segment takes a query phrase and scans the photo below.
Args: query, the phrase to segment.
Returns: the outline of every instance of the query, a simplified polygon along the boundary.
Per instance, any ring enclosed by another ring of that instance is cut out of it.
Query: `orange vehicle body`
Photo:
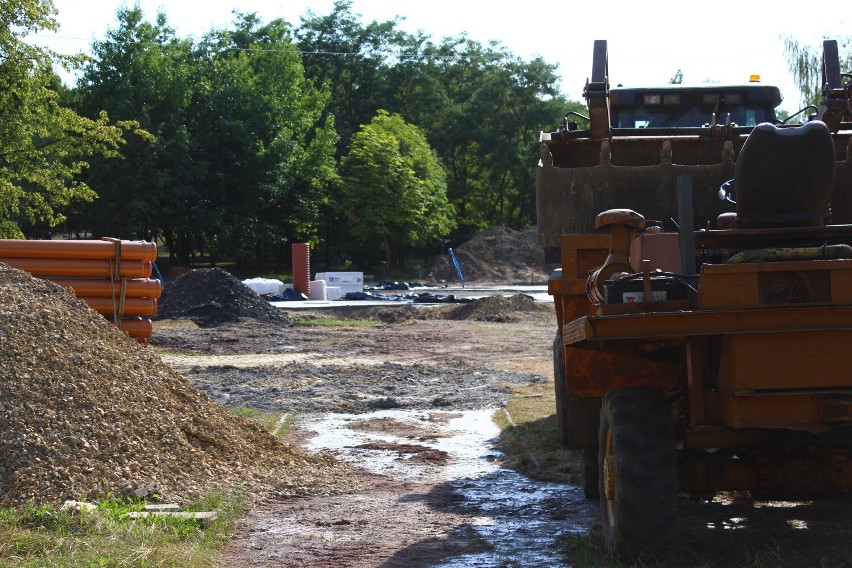
[[[852,491],[852,367],[847,350],[852,343],[852,224],[852,186],[852,81],[842,85],[831,42],[826,41],[823,76],[827,83],[820,114],[799,127],[764,123],[747,128],[717,123],[718,102],[710,124],[681,135],[677,129],[627,133],[611,128],[605,42],[596,42],[592,82],[587,85],[590,128],[583,132],[564,127],[559,132],[543,133],[537,188],[540,244],[547,250],[558,244],[562,267],[548,281],[557,316],[554,362],[558,430],[565,446],[583,450],[583,486],[586,496],[600,499],[603,535],[611,550],[635,552],[663,544],[672,535],[678,493],[707,496],[727,489],[780,498],[829,496]],[[673,231],[662,221],[645,221],[641,207],[645,199],[653,219],[679,218]],[[724,192],[735,186],[736,203]]]

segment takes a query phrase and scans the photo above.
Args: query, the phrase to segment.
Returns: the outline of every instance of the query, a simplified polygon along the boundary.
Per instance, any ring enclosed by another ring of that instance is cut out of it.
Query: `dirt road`
[[[551,305],[524,303],[495,322],[477,320],[476,308],[467,308],[467,320],[439,319],[427,309],[390,316],[387,307],[382,317],[396,323],[368,328],[357,320],[364,314],[350,313],[352,325],[275,327],[248,320],[216,328],[198,329],[188,323],[159,322],[153,347],[162,352],[163,360],[223,404],[297,416],[291,438],[312,451],[325,451],[362,467],[364,491],[357,494],[269,500],[256,507],[240,522],[226,554],[230,565],[339,567],[396,566],[490,566],[525,559],[541,566],[562,564],[555,543],[570,530],[585,530],[591,522],[592,508],[583,503],[576,486],[533,482],[500,465],[499,453],[492,447],[499,432],[491,416],[505,405],[513,388],[528,385],[549,386],[551,367],[550,347],[555,321]],[[564,521],[574,503],[576,523]]]
[[[272,325],[246,320],[213,328],[198,328],[188,321],[158,322],[152,347],[167,363],[222,404],[262,409],[295,423],[288,439],[313,452],[326,452],[355,465],[359,491],[344,495],[276,498],[257,503],[239,523],[225,554],[225,565],[301,567],[431,567],[566,566],[576,562],[564,545],[571,534],[587,532],[595,526],[596,505],[585,500],[576,484],[534,482],[503,466],[496,446],[498,430],[492,419],[515,389],[547,397],[552,385],[551,343],[555,324],[552,306],[523,304],[500,314],[497,321],[483,321],[474,306],[460,319],[443,319],[425,309],[382,308],[383,325],[365,325],[359,318],[379,318],[374,309],[357,310],[335,325]],[[710,501],[681,500],[679,530],[686,548],[681,558],[691,558],[693,546],[729,548],[735,558],[755,558],[749,565],[818,566],[852,566],[848,543],[852,528],[848,499],[812,503],[762,502],[722,495]],[[576,456],[567,453],[559,464],[567,480],[576,475]],[[549,416],[539,426],[556,431]]]

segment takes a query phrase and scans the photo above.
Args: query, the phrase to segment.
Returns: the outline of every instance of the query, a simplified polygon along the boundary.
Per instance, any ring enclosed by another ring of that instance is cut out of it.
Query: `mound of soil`
[[[552,304],[537,303],[532,297],[524,294],[516,294],[509,296],[492,296],[475,299],[469,302],[429,307],[417,307],[410,305],[395,307],[349,307],[345,312],[339,311],[336,315],[342,319],[374,319],[389,325],[404,325],[416,320],[431,320],[438,319],[483,321],[513,323],[551,316],[553,312]]]
[[[537,233],[535,228],[524,231],[518,231],[503,227],[492,227],[475,236],[454,250],[465,281],[535,284],[546,283],[551,271],[558,266],[545,264],[543,251],[537,242]],[[436,258],[426,271],[425,278],[437,281],[458,281],[458,276],[449,254],[445,254]]]
[[[493,296],[481,298],[469,303],[459,305],[436,313],[445,319],[460,320],[469,320],[513,323],[529,317],[536,317],[550,315],[553,310],[553,306],[536,303],[532,297],[522,294],[516,294],[508,297],[500,296]]]
[[[108,494],[121,495],[129,489],[154,486],[165,499],[180,501],[214,489],[242,487],[254,494],[270,491],[300,494],[345,490],[348,469],[327,457],[307,455],[279,441],[260,427],[225,410],[175,372],[152,353],[127,336],[64,288],[0,263],[0,417],[0,506],[55,502],[70,498],[98,500]]]
[[[193,269],[166,284],[158,304],[158,317],[171,319],[188,318],[203,327],[214,326],[244,318],[273,322],[292,323],[292,319],[280,312],[238,279],[221,268]]]

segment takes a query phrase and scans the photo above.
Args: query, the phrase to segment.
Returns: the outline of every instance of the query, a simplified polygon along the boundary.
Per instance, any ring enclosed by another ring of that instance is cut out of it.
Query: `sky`
[[[783,38],[790,37],[804,45],[820,48],[823,38],[849,38],[849,10],[841,0],[824,0],[809,11],[798,4],[795,10],[784,12],[780,3],[750,0],[734,2],[694,3],[687,0],[611,0],[604,2],[478,0],[353,0],[352,9],[365,22],[403,18],[398,27],[409,32],[423,31],[435,40],[464,33],[470,38],[485,44],[494,39],[525,60],[540,55],[546,62],[558,64],[559,90],[573,100],[582,100],[582,90],[591,73],[594,40],[607,39],[610,85],[641,86],[665,84],[681,69],[685,84],[747,82],[751,74],[760,74],[762,83],[779,86],[784,97],[781,107],[791,113],[800,109],[800,100],[784,59]],[[103,38],[108,28],[115,27],[117,8],[138,3],[149,21],[161,10],[180,36],[199,37],[214,27],[228,27],[233,20],[233,9],[256,13],[264,22],[281,16],[296,26],[309,9],[320,16],[330,13],[334,0],[202,0],[54,0],[61,28],[56,34],[42,32],[33,40],[62,53],[87,52],[93,39]]]

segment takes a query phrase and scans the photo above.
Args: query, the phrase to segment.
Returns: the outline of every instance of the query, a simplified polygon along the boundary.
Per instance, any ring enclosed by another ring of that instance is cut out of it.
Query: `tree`
[[[69,67],[79,64],[79,58],[62,56],[24,41],[27,35],[46,29],[56,30],[55,11],[51,0],[7,0],[0,11],[0,237],[17,238],[28,236],[47,237],[54,228],[65,220],[65,213],[73,203],[95,199],[95,192],[76,177],[87,168],[92,156],[116,157],[125,131],[136,127],[132,122],[110,123],[107,113],[97,112],[90,118],[84,118],[60,103],[61,84],[53,69],[53,63]]]
[[[101,163],[90,175],[103,197],[98,210],[115,212],[105,217],[93,208],[86,219],[89,224],[100,222],[120,232],[155,232],[163,236],[173,263],[188,266],[196,250],[245,258],[249,252],[263,252],[260,242],[274,247],[288,241],[315,238],[320,208],[335,177],[333,120],[321,117],[329,95],[306,82],[300,59],[291,43],[289,27],[282,19],[263,25],[254,14],[237,14],[232,29],[213,30],[198,44],[176,37],[162,13],[154,23],[146,22],[139,7],[118,10],[118,27],[108,32],[106,41],[95,43],[95,56],[78,87],[80,106],[88,111],[107,104],[115,115],[137,119],[156,135],[156,143],[129,144],[127,150],[134,153],[120,168]]]
[[[305,73],[317,87],[326,86],[332,93],[326,112],[335,117],[335,123],[340,136],[339,146],[340,154],[348,147],[350,139],[359,126],[368,122],[379,108],[383,108],[384,95],[388,85],[384,79],[391,61],[389,55],[405,35],[396,29],[396,21],[374,22],[364,25],[359,20],[359,15],[351,12],[352,0],[336,0],[330,13],[321,17],[309,10],[294,35],[303,54]]]
[[[796,85],[800,92],[802,106],[808,105],[819,106],[822,93],[822,44],[817,47],[802,45],[794,38],[787,36],[784,40],[785,58]],[[852,68],[852,38],[838,40],[839,56],[842,70]]]
[[[380,110],[370,123],[364,126],[353,136],[349,151],[342,161],[343,182],[340,194],[339,211],[348,215],[350,233],[363,251],[368,251],[376,245],[384,252],[387,270],[392,265],[395,246],[420,246],[435,242],[454,228],[454,208],[447,202],[445,172],[420,130],[404,121],[401,116]]]
[[[156,139],[132,138],[123,151],[126,159],[119,163],[98,161],[91,169],[87,180],[100,194],[99,202],[83,209],[79,222],[91,231],[125,238],[162,236],[174,259],[188,259],[203,197],[194,183],[198,167],[192,157],[192,141],[187,124],[187,110],[192,98],[194,71],[191,42],[178,38],[161,12],[154,22],[147,22],[139,5],[132,8],[120,8],[116,14],[117,26],[107,31],[105,39],[94,43],[92,60],[88,62],[72,97],[80,111],[89,115],[104,107],[112,116],[139,121]]]
[[[281,18],[263,25],[254,14],[238,14],[233,29],[210,33],[205,40],[205,72],[200,79],[193,119],[198,138],[197,160],[203,162],[207,173],[205,186],[211,189],[209,226],[219,227],[219,235],[244,248],[260,242],[278,251],[280,257],[286,243],[317,241],[322,206],[327,203],[329,187],[338,181],[334,157],[337,138],[332,117],[323,115],[329,99],[328,89],[316,89],[305,77],[300,57],[292,43],[290,26]]]
[[[558,93],[555,67],[538,57],[527,62],[513,55],[495,41],[486,46],[462,36],[455,38],[445,38],[439,45],[414,36],[404,48],[401,64],[395,68],[393,85],[400,86],[390,106],[409,120],[417,116],[417,124],[423,124],[430,142],[448,170],[448,197],[457,210],[460,229],[468,234],[495,224],[524,229],[535,222],[535,166],[539,155],[538,136],[542,130],[555,128],[569,105]]]
[[[682,69],[679,68],[675,73],[669,80],[669,84],[680,85],[683,83],[683,73]]]
[[[304,57],[307,75],[318,84],[327,84],[333,93],[327,111],[333,115],[341,137],[337,150],[344,155],[352,134],[381,108],[400,114],[407,123],[419,125],[448,172],[448,199],[456,208],[461,233],[469,234],[495,224],[523,229],[535,223],[535,166],[539,155],[538,136],[542,130],[555,128],[570,105],[557,91],[556,67],[539,58],[527,62],[515,56],[496,41],[483,45],[462,35],[435,42],[423,33],[409,35],[397,29],[397,20],[364,24],[351,11],[351,0],[338,0],[330,14],[321,17],[309,12],[295,33]],[[337,228],[346,222],[328,216],[328,235],[341,236]]]

